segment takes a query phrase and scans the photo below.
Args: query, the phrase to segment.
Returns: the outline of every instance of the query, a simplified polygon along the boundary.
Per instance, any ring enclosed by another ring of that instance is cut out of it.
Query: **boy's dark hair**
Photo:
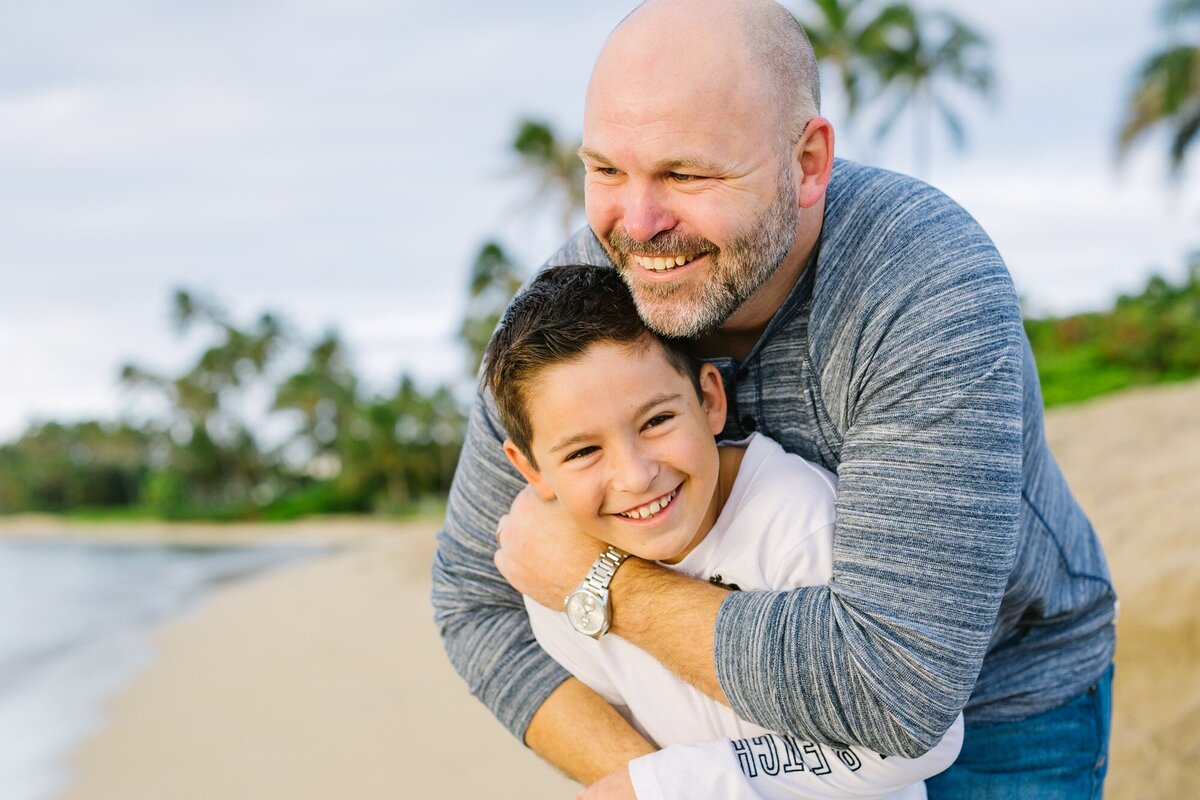
[[[659,336],[644,326],[629,290],[614,268],[574,265],[548,268],[539,274],[509,305],[485,351],[481,384],[493,393],[501,421],[514,444],[537,467],[531,451],[532,426],[526,407],[526,390],[544,368],[580,357],[592,345],[603,342],[615,342],[638,348],[660,344],[668,361],[680,374],[690,378],[699,396],[699,363],[687,353],[683,341]]]

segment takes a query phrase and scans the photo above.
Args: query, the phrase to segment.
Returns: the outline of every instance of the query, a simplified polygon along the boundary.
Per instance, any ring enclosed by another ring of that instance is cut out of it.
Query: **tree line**
[[[49,422],[32,425],[16,442],[0,447],[0,511],[51,511],[114,508],[163,518],[278,519],[313,513],[401,513],[416,508],[424,498],[443,496],[449,487],[466,423],[462,410],[449,385],[423,391],[411,376],[401,375],[389,392],[368,392],[352,369],[346,345],[336,330],[308,339],[278,314],[267,312],[247,323],[236,323],[214,300],[180,289],[171,298],[172,319],[178,332],[199,334],[206,343],[190,366],[179,374],[161,374],[131,363],[121,369],[120,380],[130,393],[160,411],[144,421]]]
[[[447,493],[465,430],[465,412],[449,385],[423,389],[411,376],[401,375],[387,392],[368,391],[354,371],[348,347],[336,330],[308,337],[277,313],[266,312],[249,321],[235,321],[215,300],[181,288],[171,298],[172,321],[179,333],[197,332],[206,342],[192,364],[178,374],[162,374],[132,363],[121,369],[120,381],[142,403],[159,411],[145,419],[33,424],[15,441],[0,447],[0,513],[27,511],[110,513],[168,518],[281,519],[314,513],[405,513]],[[905,111],[913,121],[916,170],[928,169],[933,121],[940,120],[956,145],[965,142],[964,126],[944,87],[955,86],[988,98],[994,82],[987,39],[953,15],[867,0],[813,0],[799,16],[827,73],[845,95],[849,125],[870,125],[876,138],[887,137]],[[1178,379],[1200,374],[1200,258],[1179,286],[1155,276],[1138,295],[1120,297],[1108,311],[1026,321],[1048,405],[1071,402],[1134,384]],[[1167,130],[1172,173],[1178,175],[1200,127],[1200,0],[1165,0],[1162,13],[1168,41],[1134,75],[1116,147],[1120,155],[1155,131]],[[578,224],[583,204],[583,173],[575,154],[578,143],[562,138],[544,121],[521,120],[512,139],[512,152],[535,185],[534,199],[540,209],[556,209],[564,236]],[[472,376],[499,316],[530,271],[513,260],[498,240],[484,242],[468,271],[466,315],[458,330]]]

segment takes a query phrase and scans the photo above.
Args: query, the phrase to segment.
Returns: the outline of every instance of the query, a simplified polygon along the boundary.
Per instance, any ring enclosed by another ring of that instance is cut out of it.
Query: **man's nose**
[[[634,239],[641,242],[648,242],[658,234],[671,229],[676,225],[677,221],[664,194],[664,188],[651,182],[642,182],[631,185],[628,189],[622,222],[627,234]]]

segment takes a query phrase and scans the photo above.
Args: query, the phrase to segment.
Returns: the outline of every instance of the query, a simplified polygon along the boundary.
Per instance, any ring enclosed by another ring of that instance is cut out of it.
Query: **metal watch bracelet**
[[[596,559],[583,582],[590,588],[598,592],[606,590],[609,586],[617,568],[628,558],[629,554],[609,544],[605,551]]]

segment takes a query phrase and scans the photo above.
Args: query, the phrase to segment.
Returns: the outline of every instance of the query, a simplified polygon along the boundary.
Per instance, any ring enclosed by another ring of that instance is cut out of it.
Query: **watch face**
[[[576,630],[588,636],[594,636],[600,633],[604,627],[606,620],[605,607],[600,598],[591,592],[583,590],[576,590],[567,599],[565,610],[569,621]]]

